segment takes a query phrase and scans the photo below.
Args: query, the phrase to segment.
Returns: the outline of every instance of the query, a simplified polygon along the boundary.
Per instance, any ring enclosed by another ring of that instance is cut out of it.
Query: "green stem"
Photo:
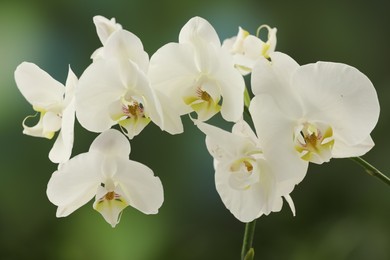
[[[377,169],[369,163],[360,157],[351,157],[353,158],[349,158],[361,166],[365,169],[366,173],[379,179],[388,185],[390,185],[390,178]]]
[[[244,109],[244,114],[247,115],[248,118],[252,120],[251,117],[251,115],[248,108],[245,106]]]
[[[241,254],[241,260],[253,259],[253,257],[251,258],[247,257],[247,255],[254,255],[254,251],[252,247],[256,222],[256,219],[251,222],[247,223],[246,223],[244,236]],[[250,252],[249,254],[247,253]]]
[[[250,95],[247,88],[245,86],[244,95],[244,104],[246,108],[249,108],[250,103],[251,99]]]

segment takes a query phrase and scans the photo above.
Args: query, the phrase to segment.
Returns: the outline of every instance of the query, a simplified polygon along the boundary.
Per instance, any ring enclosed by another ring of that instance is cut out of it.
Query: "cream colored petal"
[[[85,204],[94,197],[101,182],[101,162],[103,158],[100,153],[91,153],[89,152],[76,156],[67,162],[61,165],[59,169],[52,174],[47,187],[47,195],[49,199],[54,205],[58,206],[57,213],[57,217],[65,217],[67,216]]]
[[[118,166],[116,175],[113,177],[118,183],[123,192],[122,194],[126,201],[133,207],[146,214],[157,214],[164,200],[164,196],[163,187],[159,178],[154,176],[153,171],[148,167],[140,163],[122,159],[124,160],[118,160]]]
[[[19,90],[29,103],[35,107],[39,107],[45,109],[54,105],[60,104],[62,102],[65,91],[65,89],[63,85],[51,77],[51,76],[36,65],[32,63],[26,62],[22,62],[16,69],[14,74],[16,83]]]
[[[130,144],[128,140],[122,133],[117,130],[113,129],[109,129],[98,136],[92,143],[90,147],[89,151],[94,151],[102,153],[108,156],[120,157],[124,158],[128,158],[130,151]]]
[[[293,76],[292,83],[297,92],[300,94],[305,115],[307,120],[324,122],[332,127],[335,136],[342,139],[343,142],[352,145],[359,144],[363,142],[371,132],[378,121],[380,109],[377,93],[372,83],[365,75],[355,68],[345,64],[328,62],[318,62],[314,64],[308,64],[300,67]]]
[[[110,20],[102,16],[98,15],[93,17],[93,21],[96,27],[96,30],[99,38],[102,44],[104,45],[112,33],[118,30],[122,29],[122,26],[116,22],[115,18],[110,19]]]
[[[213,44],[216,46],[221,46],[221,44],[217,33],[213,27],[208,21],[203,18],[199,17],[193,17],[184,25],[180,32],[179,37],[179,43],[188,43],[192,44],[197,42],[202,41]]]

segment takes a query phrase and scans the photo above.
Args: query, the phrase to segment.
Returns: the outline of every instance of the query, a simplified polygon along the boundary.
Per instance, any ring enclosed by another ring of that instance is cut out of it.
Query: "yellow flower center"
[[[210,95],[207,92],[200,89],[199,90],[198,88],[197,93],[200,98],[201,99],[207,102],[208,102],[212,99]]]
[[[302,159],[308,161],[319,164],[321,164],[324,162],[328,162],[332,156],[331,152],[334,144],[333,131],[331,127],[327,125],[320,123],[315,124],[307,122],[299,126],[294,134],[295,149],[299,152]]]
[[[130,104],[125,104],[122,106],[122,110],[125,115],[129,118],[133,118],[133,117],[137,118],[141,117],[145,117],[144,112],[144,108],[142,104],[136,101],[134,101]]]
[[[248,172],[252,172],[253,168],[253,166],[249,161],[245,160],[244,162],[243,160],[244,165],[246,168]]]
[[[113,192],[109,192],[105,195],[105,199],[108,200],[113,200],[115,197],[115,192],[111,191]]]
[[[198,119],[203,121],[207,120],[220,111],[220,107],[219,103],[220,99],[214,100],[212,96],[206,91],[201,88],[201,86],[199,86],[198,88],[197,86],[195,93],[194,93],[190,96],[184,96],[183,100],[185,104],[190,106],[198,115]]]
[[[230,169],[231,174],[229,180],[229,182],[232,188],[239,190],[247,190],[251,188],[251,186],[259,181],[259,175],[256,169],[254,172],[254,168],[255,166],[253,164],[256,160],[250,157],[245,157],[239,159],[235,161],[231,164]]]

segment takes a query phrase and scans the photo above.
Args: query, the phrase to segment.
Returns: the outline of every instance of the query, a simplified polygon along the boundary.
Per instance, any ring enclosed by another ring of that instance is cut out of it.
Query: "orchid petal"
[[[59,104],[62,102],[65,90],[64,86],[60,83],[51,77],[51,76],[36,65],[32,63],[27,62],[23,62],[16,68],[15,73],[15,80],[20,91],[29,103],[35,107],[46,109],[51,106]]]
[[[89,151],[96,151],[104,154],[107,156],[112,156],[124,158],[128,158],[131,149],[130,144],[126,137],[118,131],[113,129],[109,129],[98,136],[92,143],[90,147]]]
[[[297,91],[290,84],[293,73],[300,67],[292,58],[285,54],[277,52],[270,54],[271,62],[264,58],[261,58],[252,71],[251,82],[252,91],[254,95],[267,94],[277,97],[276,101],[281,110],[285,113],[293,117],[298,118],[302,116],[302,110],[300,106],[300,100]]]
[[[221,46],[221,44],[217,33],[210,23],[206,20],[200,17],[193,17],[184,25],[179,34],[179,43],[189,43],[193,44],[194,42],[203,41],[214,44],[216,46]]]
[[[245,120],[242,119],[233,125],[232,132],[234,135],[238,135],[244,137],[249,138],[256,146],[261,147],[259,140],[256,135],[253,131],[249,125]]]
[[[175,110],[173,105],[172,105],[171,101],[165,94],[160,91],[156,89],[155,92],[156,96],[159,101],[162,120],[162,124],[160,125],[159,125],[161,129],[173,135],[182,133],[184,131],[183,126],[183,124],[179,113]]]
[[[349,145],[345,143],[341,140],[336,141],[332,150],[332,157],[335,158],[342,158],[357,157],[362,156],[372,149],[375,144],[370,135],[361,143],[353,145]]]
[[[327,62],[318,62],[315,64],[310,64],[302,66],[295,72],[292,82],[296,90],[302,98],[302,102],[307,120],[326,122],[332,126],[334,135],[351,145],[358,144],[364,141],[373,129],[377,123],[380,109],[377,94],[374,87],[368,78],[362,73],[355,68],[344,64]]]
[[[98,60],[90,65],[84,72],[80,78],[76,92],[76,115],[81,125],[89,131],[98,132],[102,132],[108,129],[116,123],[110,115],[108,107],[122,96],[126,92],[126,88],[123,83],[122,78],[120,74],[121,70],[120,65],[118,62],[111,60]]]
[[[296,212],[294,203],[290,195],[285,195],[284,197],[288,204],[292,212],[293,216],[296,216]]]
[[[61,117],[57,115],[57,114],[50,111],[49,111],[44,114],[42,119],[43,129],[44,132],[54,132],[58,131],[61,127],[62,120]]]
[[[74,94],[75,88],[78,83],[78,79],[77,77],[71,69],[69,65],[67,80],[66,79],[65,90],[65,95],[64,102],[66,107],[71,101],[74,97]]]
[[[241,155],[246,153],[253,147],[253,143],[249,140],[243,136],[235,135],[231,134],[231,133],[214,126],[199,121],[195,121],[195,123],[202,132],[206,134],[206,145],[209,152],[212,155],[214,159],[219,160],[235,159]]]
[[[61,166],[58,170],[53,173],[47,187],[47,196],[52,203],[58,206],[57,213],[57,217],[63,217],[67,216],[85,204],[95,196],[97,189],[101,182],[101,170],[99,162],[103,159],[101,153],[91,152],[76,156]]]
[[[127,95],[141,96],[143,100],[139,100],[143,103],[144,110],[145,115],[151,119],[155,123],[160,126],[162,125],[162,121],[161,114],[160,110],[161,106],[153,88],[151,86],[149,80],[144,72],[138,69],[136,64],[130,60],[126,64],[122,64],[123,70],[123,74],[122,79],[127,88]]]
[[[27,126],[25,122],[30,118],[37,116],[37,114],[35,115],[29,116],[24,119],[22,124],[24,129],[23,130],[24,134],[36,137],[43,137],[49,139],[54,138],[52,137],[56,134],[54,133],[59,130],[61,122],[61,119],[55,114],[51,112],[41,112],[39,118],[39,120],[37,124],[31,127]]]
[[[120,30],[113,32],[106,42],[103,53],[103,58],[109,59],[113,58],[126,61],[130,60],[136,64],[142,71],[146,73],[148,68],[149,62],[149,58],[148,54],[144,50],[143,45],[141,41],[137,36],[130,32],[126,30]]]
[[[218,70],[215,74],[216,80],[219,84],[221,95],[223,98],[221,109],[221,113],[223,118],[228,121],[236,122],[242,117],[244,106],[244,96],[245,84],[244,80],[242,76],[234,67],[232,61],[227,54],[221,52],[218,58],[219,63]]]
[[[142,118],[136,119],[132,118],[128,118],[128,119],[123,120],[120,122],[120,126],[121,126],[123,131],[130,140],[134,138],[136,136],[149,124],[150,120],[149,118]]]
[[[265,157],[271,166],[274,172],[278,173],[276,179],[279,183],[281,181],[292,180],[292,184],[297,184],[302,181],[306,174],[308,163],[299,157],[299,153],[295,150],[293,140],[294,127],[296,122],[288,117],[280,111],[276,102],[271,96],[263,94],[254,97],[252,100],[249,108],[258,136],[261,136],[260,142]],[[268,112],[272,110],[272,114]],[[284,163],[280,163],[282,159]]]
[[[183,101],[181,93],[187,89],[191,88],[195,81],[199,72],[195,65],[194,58],[194,51],[192,47],[188,45],[182,45],[175,43],[170,43],[163,46],[151,57],[148,75],[149,76],[152,88],[164,94],[171,99],[171,102],[180,115],[188,113],[191,111],[190,107],[186,105]]]
[[[216,188],[224,204],[236,218],[245,223],[249,222],[259,217],[263,214],[269,214],[274,207],[275,199],[274,193],[275,187],[275,181],[271,173],[265,168],[266,166],[260,163],[259,168],[261,168],[260,173],[260,180],[256,184],[252,184],[248,189],[240,190],[232,188],[229,182],[230,174],[235,174],[233,173],[228,174],[229,170],[229,165],[219,164],[216,170],[215,177]]]
[[[50,139],[54,136],[55,133],[53,132],[45,132],[43,129],[43,117],[42,113],[36,113],[35,115],[28,116],[24,119],[22,123],[23,129],[23,134],[36,137],[42,137]],[[28,119],[36,117],[39,114],[41,114],[39,116],[40,118],[37,124],[31,127],[28,126],[27,127],[26,122]]]
[[[114,178],[117,180],[124,194],[121,194],[131,206],[146,214],[156,214],[164,201],[163,188],[160,179],[154,176],[153,171],[143,164],[130,160],[118,160],[118,167],[117,172]]]
[[[119,223],[122,211],[128,206],[128,204],[121,195],[123,192],[120,187],[116,188],[114,191],[107,193],[107,190],[101,186],[99,186],[96,195],[94,205],[93,203],[93,208],[99,212],[104,218],[113,228]]]
[[[260,39],[257,37],[252,35],[248,35],[243,43],[243,47],[245,51],[245,56],[246,56],[252,60],[251,68],[253,68],[254,63],[258,60],[263,53],[262,53],[264,45],[264,42]]]
[[[66,162],[70,158],[73,146],[74,136],[75,109],[75,99],[73,99],[63,112],[61,126],[61,130],[49,154],[49,158],[52,162],[57,163],[62,163]]]
[[[96,29],[99,39],[104,46],[107,40],[113,32],[117,31],[122,29],[122,26],[116,22],[115,17],[110,20],[102,16],[98,15],[93,17],[93,21],[96,27]]]
[[[262,207],[264,203],[264,199],[263,195],[260,191],[258,186],[251,187],[251,189],[242,191],[243,190],[237,190],[232,188],[229,183],[229,179],[228,168],[227,170],[228,165],[218,164],[215,174],[215,180],[216,188],[221,199],[226,207],[236,218],[242,222],[249,222],[259,217],[262,213]]]

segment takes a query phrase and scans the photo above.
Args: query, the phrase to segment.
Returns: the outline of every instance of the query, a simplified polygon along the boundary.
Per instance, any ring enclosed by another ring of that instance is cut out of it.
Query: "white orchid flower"
[[[246,122],[242,120],[234,125],[231,133],[205,123],[197,122],[198,127],[206,134],[206,141],[207,149],[214,158],[215,176],[216,188],[224,204],[236,218],[243,222],[249,222],[259,217],[264,214],[267,215],[272,212],[277,212],[281,210],[283,202],[282,197],[285,197],[290,206],[293,213],[295,216],[295,209],[290,195],[295,185],[299,183],[305,175],[308,165],[296,160],[290,160],[293,155],[288,150],[278,154],[272,147],[265,148],[261,147],[260,142],[254,133]]]
[[[130,139],[139,134],[151,120],[158,125],[162,125],[160,105],[153,91],[145,74],[140,70],[136,64],[131,61],[121,62],[115,59],[102,59],[94,62],[86,69],[80,78],[78,88],[76,94],[76,115],[81,125],[88,130],[94,132],[103,132],[114,125],[119,124]]]
[[[149,85],[149,79],[145,76],[149,67],[149,56],[144,50],[141,40],[135,35],[116,24],[114,18],[110,20],[97,15],[94,19],[98,34],[103,46],[92,55],[93,62],[81,77],[80,91],[77,95],[77,116],[82,125],[87,129],[94,132],[101,132],[118,123],[130,139],[139,134],[151,120],[164,130],[172,134],[177,134],[183,132],[183,128],[180,118],[170,109],[169,100],[160,96]],[[164,101],[164,106],[159,104]]]
[[[276,36],[277,30],[276,28],[272,28],[267,25],[263,25],[258,28],[257,32],[257,36],[252,35],[247,31],[239,27],[239,30],[237,36],[224,40],[222,47],[230,52],[233,57],[234,62],[237,69],[244,75],[249,74],[252,70],[257,61],[264,57],[268,59],[270,54],[275,51],[277,40]],[[260,31],[265,28],[268,32],[267,37],[267,41],[262,41],[259,37]]]
[[[264,145],[273,145],[282,149],[295,149],[297,157],[309,162],[320,164],[328,161],[332,158],[341,158],[361,156],[370,150],[374,144],[370,135],[378,120],[380,108],[375,88],[367,77],[355,68],[342,63],[321,62],[300,66],[291,58],[285,54],[279,53],[271,53],[271,62],[263,58],[255,67],[252,73],[252,90],[255,96],[250,105],[250,111],[255,121],[255,125],[261,134]]]
[[[98,136],[93,142],[88,152],[77,155],[61,166],[58,170],[54,172],[47,186],[47,196],[52,203],[58,206],[56,216],[59,217],[66,217],[95,197],[93,208],[99,212],[112,227],[119,223],[122,210],[129,205],[146,214],[156,214],[163,203],[163,188],[160,179],[156,177],[151,169],[141,163],[127,159],[130,153],[130,145],[127,139],[118,131],[110,129]]]
[[[237,121],[242,116],[244,103],[243,98],[245,85],[242,77],[239,72],[235,69],[230,55],[225,51],[221,47],[220,41],[216,32],[212,26],[205,20],[199,17],[194,17],[188,21],[180,31],[178,43],[168,43],[162,47],[151,57],[149,71],[149,75],[152,87],[158,91],[159,95],[164,95],[166,100],[170,100],[170,105],[175,112],[179,115],[187,114],[195,111],[198,116],[198,120],[205,121],[220,111],[224,119],[230,121]]]
[[[73,145],[74,126],[75,114],[74,88],[77,83],[77,78],[69,67],[68,76],[66,82],[66,87],[54,79],[47,73],[34,64],[27,62],[23,62],[15,69],[15,80],[19,90],[26,99],[33,107],[36,112],[40,114],[40,118],[38,122],[35,126],[30,127],[26,125],[26,120],[37,115],[27,116],[23,122],[24,134],[36,137],[42,137],[50,139],[54,137],[56,131],[61,130],[49,154],[49,159],[55,163],[62,163],[66,161],[70,158]]]

